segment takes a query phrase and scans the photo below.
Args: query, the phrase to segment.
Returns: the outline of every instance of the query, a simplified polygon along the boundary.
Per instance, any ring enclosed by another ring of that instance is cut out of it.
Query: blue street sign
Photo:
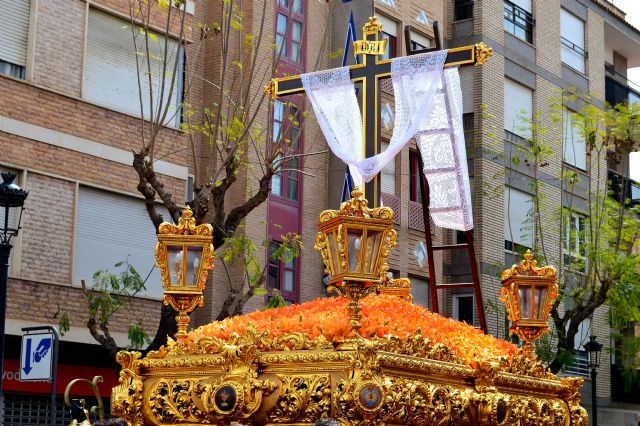
[[[48,381],[52,379],[53,341],[53,335],[50,333],[40,333],[38,334],[26,334],[22,336],[20,371],[20,381]]]

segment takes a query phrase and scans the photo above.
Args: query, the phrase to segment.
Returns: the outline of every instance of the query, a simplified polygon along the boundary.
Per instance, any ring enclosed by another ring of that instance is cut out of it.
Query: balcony
[[[608,103],[612,105],[623,103],[631,104],[636,103],[640,104],[640,93],[626,85],[609,76],[605,76],[605,98]]]
[[[612,198],[621,203],[628,199],[629,205],[634,206],[640,204],[640,183],[630,178],[624,177],[609,169],[608,174],[609,188]]]

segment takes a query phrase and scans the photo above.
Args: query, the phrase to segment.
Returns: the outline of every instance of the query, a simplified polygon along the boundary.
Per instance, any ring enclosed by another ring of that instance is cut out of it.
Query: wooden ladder
[[[432,312],[439,313],[438,290],[447,289],[456,289],[473,288],[474,296],[481,330],[487,334],[487,328],[478,269],[473,241],[473,230],[465,231],[466,241],[463,243],[434,246],[431,233],[431,221],[429,209],[429,186],[425,174],[421,173],[420,186],[422,197],[423,215],[425,234],[425,240],[428,258],[429,284]],[[469,259],[470,273],[472,278],[471,282],[437,284],[434,257],[434,251],[452,251],[454,250],[466,250]],[[441,45],[438,22],[436,20],[433,24],[435,43],[435,48],[416,50],[411,49],[411,31],[410,26],[405,26],[404,31],[407,54],[411,55],[419,53],[441,50]],[[419,153],[419,169],[423,171],[423,159]]]

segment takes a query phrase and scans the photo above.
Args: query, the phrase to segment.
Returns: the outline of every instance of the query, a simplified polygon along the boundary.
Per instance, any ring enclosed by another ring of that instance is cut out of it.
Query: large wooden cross
[[[389,78],[391,74],[391,59],[380,60],[379,56],[385,54],[387,39],[380,40],[379,35],[382,30],[382,26],[374,15],[363,27],[364,40],[354,41],[354,54],[362,54],[362,63],[350,66],[350,72],[351,80],[362,83],[362,93],[363,151],[365,159],[379,153],[379,136],[380,130],[379,115],[381,79]],[[445,63],[445,67],[458,66],[481,65],[492,55],[492,49],[480,42],[479,44],[449,49]],[[271,79],[265,88],[265,92],[273,99],[305,92],[299,75]],[[377,177],[362,188],[371,205],[379,207],[379,179]],[[439,39],[436,46],[439,50]],[[440,38],[436,30],[436,38]]]

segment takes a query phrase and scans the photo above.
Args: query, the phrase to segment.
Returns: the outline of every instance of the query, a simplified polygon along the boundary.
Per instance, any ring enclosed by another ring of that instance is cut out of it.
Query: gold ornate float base
[[[250,328],[244,334],[225,341],[213,338],[203,338],[189,345],[177,344],[142,358],[138,352],[120,352],[117,358],[122,367],[119,385],[112,392],[112,414],[124,418],[134,425],[227,425],[234,423],[257,425],[309,425],[320,418],[331,417],[350,425],[587,425],[586,411],[579,404],[579,389],[583,379],[573,378],[558,379],[542,366],[521,355],[509,360],[505,359],[471,368],[442,344],[433,345],[419,334],[403,339],[391,336],[374,340],[357,339],[353,349],[337,351],[333,344],[321,338],[313,342],[298,332],[273,339]]]

